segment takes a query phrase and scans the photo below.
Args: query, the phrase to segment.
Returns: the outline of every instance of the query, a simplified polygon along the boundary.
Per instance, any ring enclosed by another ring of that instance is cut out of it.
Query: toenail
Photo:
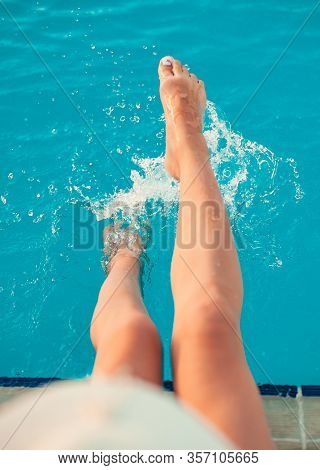
[[[171,56],[166,56],[161,59],[161,64],[165,66],[172,66],[173,64],[174,58]]]

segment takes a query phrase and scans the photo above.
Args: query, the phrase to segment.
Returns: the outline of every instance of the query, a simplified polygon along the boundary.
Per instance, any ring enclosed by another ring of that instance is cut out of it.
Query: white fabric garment
[[[216,430],[180,403],[173,394],[129,377],[117,377],[104,380],[78,380],[68,381],[41,388],[33,389],[6,403],[0,409],[0,444],[7,449],[147,449],[231,449],[232,445]]]

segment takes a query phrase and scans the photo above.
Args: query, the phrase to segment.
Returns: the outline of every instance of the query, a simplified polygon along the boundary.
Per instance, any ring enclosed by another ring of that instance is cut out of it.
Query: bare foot
[[[179,162],[177,158],[179,141],[194,134],[198,135],[202,133],[203,121],[203,116],[206,105],[206,95],[204,85],[202,81],[198,79],[196,75],[192,74],[177,60],[172,57],[168,56],[160,60],[158,71],[160,80],[160,95],[165,114],[166,126],[166,150],[165,165],[166,169],[171,176],[178,180],[180,175]]]
[[[134,272],[138,272],[140,267],[140,263],[136,261],[139,260],[140,256],[144,249],[141,239],[138,233],[132,231],[128,228],[122,228],[120,223],[115,224],[111,224],[105,228],[103,234],[104,251],[103,267],[108,274],[115,264],[130,268],[134,265],[136,265]]]

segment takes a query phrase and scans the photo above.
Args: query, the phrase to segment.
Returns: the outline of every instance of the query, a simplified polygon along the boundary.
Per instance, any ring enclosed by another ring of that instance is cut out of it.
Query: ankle
[[[110,262],[108,266],[108,272],[115,271],[115,270],[120,271],[128,274],[126,275],[136,276],[139,274],[140,268],[140,264],[139,260],[136,255],[135,255],[129,250],[124,249],[120,249]]]
[[[187,165],[187,162],[199,161],[203,161],[208,158],[208,149],[206,141],[203,134],[199,130],[191,128],[186,125],[176,128],[173,138],[171,134],[167,134],[166,143],[167,152],[168,151],[175,154],[175,158],[179,161],[180,160],[180,156],[183,157],[183,165]]]

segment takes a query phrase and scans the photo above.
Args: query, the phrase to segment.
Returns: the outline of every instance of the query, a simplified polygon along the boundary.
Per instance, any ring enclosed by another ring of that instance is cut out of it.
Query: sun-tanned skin
[[[267,449],[273,447],[258,391],[246,363],[239,326],[243,293],[240,267],[223,201],[210,163],[207,145],[202,132],[202,123],[206,102],[204,84],[172,57],[166,57],[159,63],[160,93],[166,120],[166,151],[165,166],[170,175],[180,181],[179,210],[176,239],[171,270],[171,280],[175,311],[172,345],[172,357],[175,391],[182,402],[197,412],[227,435],[241,449]],[[143,304],[138,282],[139,266],[138,260],[122,247],[122,251],[126,256],[118,255],[106,280],[101,289],[91,328],[91,337],[97,352],[93,374],[98,375],[108,375],[123,369],[132,375],[156,384],[161,384],[161,346],[159,336]]]
[[[204,86],[202,81],[198,80],[194,74],[190,74],[188,70],[177,60],[173,61],[171,57],[166,57],[160,62],[158,70],[160,82],[160,95],[164,110],[166,126],[166,152],[165,165],[166,169],[171,176],[177,180],[180,179],[179,157],[181,141],[187,135],[191,136],[196,133],[202,133],[203,117],[206,105],[206,95]],[[172,65],[165,65],[166,61],[174,64]]]

